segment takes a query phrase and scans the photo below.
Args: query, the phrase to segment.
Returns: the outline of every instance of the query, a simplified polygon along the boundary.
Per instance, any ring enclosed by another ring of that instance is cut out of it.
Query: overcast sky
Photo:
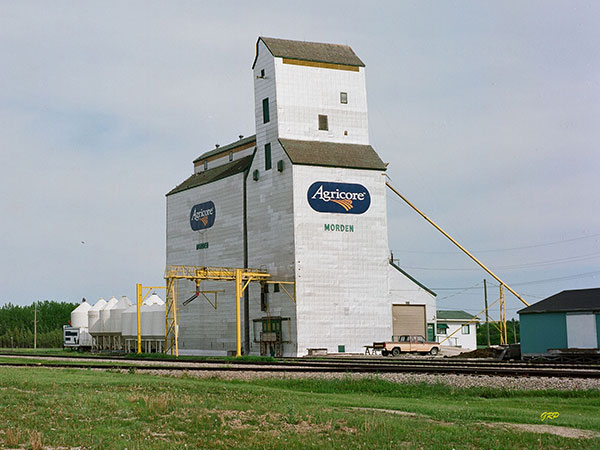
[[[532,303],[562,290],[600,286],[600,26],[600,3],[593,1],[436,2],[418,1],[320,1],[294,2],[99,2],[0,1],[0,224],[0,303],[29,304],[35,300],[94,301],[99,297],[135,295],[135,282],[161,286],[165,260],[165,193],[192,173],[192,160],[205,151],[254,133],[252,61],[258,36],[348,44],[366,64],[371,143],[386,163],[392,184]],[[477,314],[483,307],[482,279],[488,278],[490,302],[499,297],[495,282],[398,198],[388,196],[389,244],[404,269],[438,293],[438,309],[464,309]],[[508,297],[509,317],[521,306],[513,296]]]

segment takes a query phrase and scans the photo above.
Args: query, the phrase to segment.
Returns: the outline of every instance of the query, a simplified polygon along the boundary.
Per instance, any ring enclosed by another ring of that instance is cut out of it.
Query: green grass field
[[[277,359],[269,356],[261,356],[247,355],[239,357],[231,356],[174,356],[161,353],[128,353],[124,354],[106,353],[77,352],[77,350],[57,348],[47,349],[17,348],[0,348],[0,354],[31,356],[56,356],[95,359],[110,358],[136,359],[157,360],[190,361],[216,360],[246,362],[244,361],[263,362],[281,362]]]
[[[368,448],[463,449],[600,448],[600,438],[568,438],[540,432],[539,427],[548,424],[562,430],[577,428],[600,437],[600,391],[512,391],[480,388],[458,389],[442,385],[398,385],[375,378],[362,379],[318,380],[272,379],[248,382],[213,379],[176,378],[137,374],[69,369],[21,368],[0,368],[0,444],[4,448],[78,447],[111,449],[214,448]],[[559,411],[560,417],[542,423],[540,416],[544,411]],[[529,424],[530,430],[517,429],[512,424]],[[584,435],[584,431],[572,430],[575,436]]]

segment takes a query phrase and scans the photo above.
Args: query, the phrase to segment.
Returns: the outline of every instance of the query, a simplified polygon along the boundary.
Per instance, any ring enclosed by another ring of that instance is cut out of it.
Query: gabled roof
[[[192,162],[195,163],[215,155],[228,152],[230,150],[250,144],[256,141],[256,135],[252,135],[234,142],[230,144],[220,147],[214,149],[210,151],[204,153]]]
[[[250,166],[254,155],[249,155],[234,161],[199,173],[195,173],[172,190],[166,194],[167,196],[215,181],[246,171]]]
[[[273,55],[272,56],[308,61],[346,65],[364,67],[365,65],[348,45],[320,43],[288,40],[264,37],[259,37],[257,44],[257,51],[258,49],[258,42],[262,40]],[[256,63],[256,57],[252,66],[253,70]],[[258,50],[256,56],[258,57]]]
[[[278,140],[293,164],[349,168],[380,170],[386,170],[386,165],[370,145],[348,144],[317,141],[308,141],[285,139]]]
[[[589,288],[591,289],[566,290],[542,300],[530,306],[518,311],[518,314],[527,313],[562,312],[580,312],[582,311],[589,312],[593,311],[600,312],[600,288]]]
[[[397,265],[392,261],[389,261],[390,265],[400,272],[420,287],[425,290],[429,293],[434,296],[438,295],[430,289],[428,288],[413,277]]]
[[[476,317],[464,311],[446,310],[437,310],[437,320],[465,320],[470,321]]]

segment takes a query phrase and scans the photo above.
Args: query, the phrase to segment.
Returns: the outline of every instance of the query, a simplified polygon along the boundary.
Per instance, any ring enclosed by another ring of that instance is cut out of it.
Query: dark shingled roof
[[[251,143],[256,140],[256,135],[251,135],[253,136],[246,137],[225,146],[219,147],[212,150],[204,153],[193,161],[195,163],[214,155],[227,152],[232,149],[243,146],[247,144]]]
[[[442,310],[437,310],[437,320],[465,320],[469,321],[476,317],[464,311]]]
[[[518,311],[519,314],[526,313],[561,312],[592,311],[600,312],[600,288],[592,288],[590,289],[566,290],[540,301],[530,306]]]
[[[370,145],[348,144],[336,143],[317,141],[308,141],[284,139],[278,139],[281,145],[293,164],[363,169],[386,170],[386,165]]]
[[[351,47],[345,45],[309,42],[288,40],[263,37],[259,37],[259,41],[262,40],[274,57],[282,57],[301,60],[364,67],[365,65],[354,52]],[[256,62],[256,58],[253,67]]]
[[[194,174],[187,179],[168,193],[166,194],[167,196],[218,180],[246,171],[249,167],[253,159],[254,155],[249,155],[236,161],[201,172]]]

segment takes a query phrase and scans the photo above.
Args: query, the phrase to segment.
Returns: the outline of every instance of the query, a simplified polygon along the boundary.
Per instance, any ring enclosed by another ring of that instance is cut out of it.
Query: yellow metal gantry
[[[272,276],[267,272],[259,269],[239,268],[209,267],[173,265],[167,267],[165,271],[165,277],[167,284],[166,306],[165,351],[178,356],[178,336],[177,305],[176,284],[177,280],[186,280],[193,281],[196,285],[196,294],[200,293],[199,286],[202,281],[234,281],[236,286],[236,356],[241,356],[241,326],[240,303],[242,295],[251,282],[262,282],[286,284],[294,284],[293,296],[284,288],[287,294],[295,302],[295,282],[285,281],[272,281],[268,279]]]

